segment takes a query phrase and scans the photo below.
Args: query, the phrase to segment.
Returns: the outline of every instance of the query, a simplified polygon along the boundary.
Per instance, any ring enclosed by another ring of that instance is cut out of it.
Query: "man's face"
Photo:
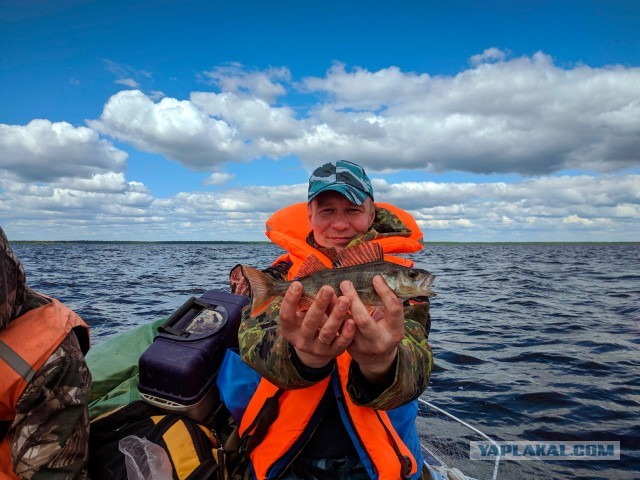
[[[375,209],[372,199],[367,199],[363,205],[357,205],[349,201],[344,195],[334,191],[328,191],[320,194],[309,204],[308,209],[309,224],[314,233],[315,240],[323,247],[334,248],[339,251],[347,247],[350,241],[368,231],[373,222],[375,215]]]

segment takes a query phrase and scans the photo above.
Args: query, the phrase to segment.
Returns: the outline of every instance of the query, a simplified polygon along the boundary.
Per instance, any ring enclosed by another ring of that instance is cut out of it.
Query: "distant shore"
[[[270,241],[183,241],[153,241],[149,240],[137,241],[113,240],[11,240],[10,243],[15,244],[195,244],[199,245],[208,244],[222,245],[229,244],[270,244]],[[535,244],[544,245],[550,244],[557,245],[595,245],[600,244],[613,245],[617,244],[622,245],[640,245],[640,241],[614,241],[610,242],[598,241],[532,241],[528,242],[522,241],[466,241],[462,242],[446,241],[427,241],[424,245],[471,244],[480,244],[484,245],[499,244],[499,245],[510,244],[535,245]]]

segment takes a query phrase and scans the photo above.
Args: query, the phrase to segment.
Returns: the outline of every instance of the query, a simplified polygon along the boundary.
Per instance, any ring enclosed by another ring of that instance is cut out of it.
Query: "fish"
[[[339,284],[346,279],[352,282],[362,302],[372,311],[375,306],[383,304],[373,285],[374,276],[380,274],[397,297],[403,300],[418,297],[433,297],[437,295],[430,288],[436,276],[423,269],[408,267],[384,260],[384,253],[380,244],[373,242],[365,242],[341,251],[333,261],[333,268],[326,267],[318,257],[312,254],[308,257],[300,268],[296,280],[302,284],[303,292],[299,305],[300,310],[308,309],[322,286],[330,285],[338,295],[340,291]],[[292,281],[278,280],[255,268],[245,265],[240,265],[250,285],[252,301],[250,317],[254,318],[263,312],[273,300],[284,296]]]

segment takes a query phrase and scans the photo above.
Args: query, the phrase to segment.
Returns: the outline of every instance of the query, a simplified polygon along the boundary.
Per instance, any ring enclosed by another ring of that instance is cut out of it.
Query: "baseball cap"
[[[353,203],[357,205],[363,204],[367,197],[373,199],[373,189],[370,180],[362,167],[354,163],[344,160],[337,160],[339,161],[327,163],[317,168],[311,175],[309,179],[308,196],[308,202],[311,202],[318,194],[329,190],[336,191],[342,194]]]

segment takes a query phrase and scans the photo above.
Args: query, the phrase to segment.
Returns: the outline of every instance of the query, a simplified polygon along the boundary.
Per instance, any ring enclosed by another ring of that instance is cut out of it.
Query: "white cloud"
[[[307,90],[328,95],[327,102],[314,109],[305,136],[292,146],[295,153],[309,162],[326,152],[322,159],[330,158],[338,152],[373,169],[426,169],[434,171],[456,170],[477,173],[517,173],[525,175],[547,174],[567,169],[583,169],[604,172],[640,166],[640,122],[640,69],[620,67],[592,68],[582,65],[567,69],[556,67],[551,58],[543,54],[503,61],[497,51],[491,50],[483,54],[499,61],[480,64],[455,76],[431,77],[425,74],[405,73],[394,67],[372,72],[357,68],[348,73],[340,63],[329,70],[325,78],[307,78],[303,83]]]
[[[160,153],[193,169],[214,171],[222,163],[269,157],[297,156],[309,167],[327,159],[348,158],[363,164],[373,172],[413,169],[437,172],[458,171],[480,174],[509,173],[532,176],[568,170],[611,172],[640,166],[640,102],[640,69],[621,67],[592,68],[582,65],[560,69],[545,53],[507,60],[503,52],[492,47],[473,59],[474,66],[452,77],[404,72],[394,66],[372,72],[358,67],[349,72],[343,64],[334,64],[322,78],[307,77],[298,84],[305,103],[302,108],[275,104],[275,97],[294,92],[288,69],[271,69],[260,73],[235,64],[206,72],[222,92],[193,92],[188,101],[166,97],[158,102],[139,91],[120,92],[109,99],[99,120],[88,125],[144,151]],[[316,95],[326,97],[319,104]]]
[[[136,89],[140,87],[139,83],[133,79],[129,78],[125,78],[123,79],[119,79],[114,82],[117,84],[124,85],[129,87],[132,88],[136,88]]]
[[[213,169],[217,164],[246,157],[248,153],[243,148],[242,142],[236,138],[238,134],[227,122],[210,117],[188,101],[181,101],[166,97],[156,103],[139,90],[126,90],[118,93],[111,97],[105,106],[99,120],[87,122],[92,128],[130,144],[143,151],[162,154],[168,158],[178,160],[186,166],[195,170]]]
[[[426,240],[476,241],[581,240],[636,240],[640,234],[640,175],[594,177],[595,176],[544,178],[511,184],[499,182],[489,183],[404,182],[388,183],[378,178],[374,182],[377,201],[393,203],[410,211],[424,230]],[[76,225],[64,234],[71,238],[87,238],[167,240],[265,240],[264,223],[272,212],[286,205],[306,198],[306,184],[266,187],[253,186],[224,189],[213,192],[183,192],[167,198],[153,198],[143,185],[134,182],[126,183],[119,176],[94,179],[98,187],[92,189],[82,182],[69,186],[64,182],[44,187],[0,181],[0,212],[10,231],[20,231],[23,238],[42,238],[39,228],[44,225]],[[189,225],[188,229],[175,230],[177,225]]]
[[[127,89],[109,98],[99,119],[88,121],[89,128],[37,119],[26,125],[0,125],[0,218],[20,238],[42,238],[50,232],[64,232],[65,238],[263,240],[264,220],[276,209],[306,197],[306,184],[223,188],[233,177],[226,164],[267,158],[297,157],[309,170],[323,161],[344,158],[363,164],[372,176],[377,200],[393,202],[414,214],[430,240],[637,240],[640,233],[640,175],[632,174],[640,165],[640,69],[620,66],[593,68],[582,65],[561,69],[544,53],[510,60],[501,50],[489,49],[470,59],[472,67],[454,76],[431,76],[425,73],[404,72],[394,66],[375,71],[334,64],[322,78],[307,78],[296,84],[287,69],[252,70],[233,64],[206,73],[221,92],[194,92],[185,100]],[[187,191],[164,198],[155,197],[145,183],[126,180],[126,153],[99,136],[99,132],[144,152],[160,154],[193,170],[209,173],[204,185],[217,185],[215,192]],[[514,174],[512,182],[456,182],[390,181],[386,173],[410,170]],[[136,78],[130,70],[112,65],[121,82],[146,77],[142,71]],[[581,175],[550,176],[563,171],[588,172]]]
[[[216,172],[209,176],[204,182],[205,185],[222,185],[234,178],[234,174],[222,173]]]
[[[151,73],[147,71],[133,68],[131,66],[108,59],[102,59],[106,69],[117,77],[115,83],[127,86],[131,88],[140,88],[140,81],[145,81],[153,79]]]
[[[274,102],[276,97],[283,95],[287,92],[281,82],[289,82],[291,75],[287,68],[270,68],[263,71],[259,71],[245,68],[239,63],[232,63],[227,65],[217,67],[210,71],[203,73],[221,92],[226,92],[258,98],[270,103]]]
[[[480,54],[474,55],[470,57],[470,63],[475,66],[484,63],[496,61],[503,61],[506,57],[506,53],[494,47],[485,50]]]
[[[90,178],[97,174],[123,171],[127,157],[126,153],[116,148],[106,140],[99,138],[98,133],[88,127],[75,127],[66,122],[53,122],[39,119],[30,121],[27,125],[10,125],[0,124],[0,169],[4,169],[17,178],[28,181],[50,181],[65,177]]]
[[[231,93],[223,93],[219,94],[204,92],[193,92],[190,98],[193,105],[207,115],[213,118],[222,119],[234,128],[238,136],[247,143],[256,144],[262,141],[277,143],[292,137],[300,136],[301,132],[293,110],[287,107],[276,108],[271,106],[266,102],[257,98],[241,96]]]

